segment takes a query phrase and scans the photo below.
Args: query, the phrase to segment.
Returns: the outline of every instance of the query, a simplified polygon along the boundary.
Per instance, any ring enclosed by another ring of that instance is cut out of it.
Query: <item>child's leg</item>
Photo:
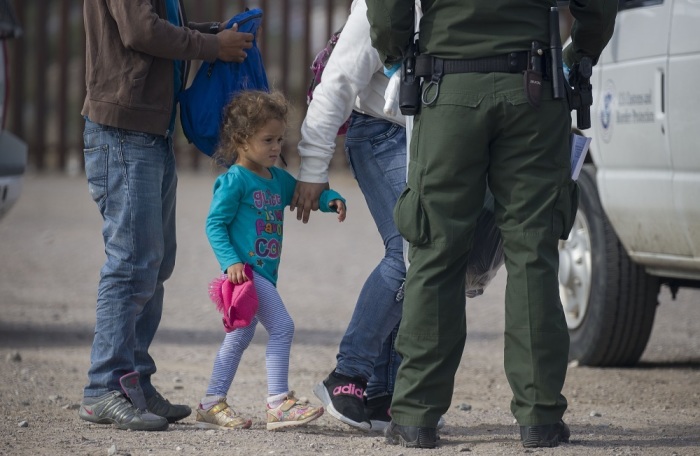
[[[272,430],[305,425],[323,415],[323,408],[310,405],[307,401],[300,401],[288,387],[289,356],[294,332],[294,324],[281,299],[275,286],[262,276],[254,273],[254,279],[258,296],[259,305],[256,317],[269,333],[269,339],[266,352],[266,364],[268,380],[268,395],[266,411],[267,419],[267,429]]]
[[[254,318],[249,326],[244,328],[240,328],[226,334],[225,338],[217,354],[214,364],[212,373],[206,395],[216,397],[225,397],[231,385],[242,357],[243,352],[249,345],[253,338],[258,318]]]
[[[289,392],[288,381],[289,359],[292,340],[294,333],[294,323],[283,303],[275,286],[262,276],[254,272],[254,281],[259,303],[257,318],[270,335],[266,351],[266,363],[268,382],[268,397]]]
[[[246,429],[250,427],[253,422],[249,419],[243,418],[228,405],[226,397],[242,357],[243,352],[247,348],[254,336],[257,320],[254,318],[248,327],[238,329],[226,334],[215,360],[213,369],[206,395],[201,401],[196,411],[195,426],[206,429],[219,429],[228,430],[241,428]]]

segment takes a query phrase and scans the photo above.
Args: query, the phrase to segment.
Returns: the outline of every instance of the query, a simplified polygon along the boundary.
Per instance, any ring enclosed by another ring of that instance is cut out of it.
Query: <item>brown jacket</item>
[[[184,61],[183,89],[189,68],[188,60],[197,59],[214,61],[218,53],[218,42],[215,35],[205,33],[212,23],[200,24],[189,23],[187,27],[176,27],[167,20],[165,0],[90,0],[84,2],[84,19],[86,35],[86,83],[87,93],[81,113],[92,121],[103,125],[160,135],[167,135],[174,106],[174,60]],[[180,0],[181,22],[187,24],[183,6]]]

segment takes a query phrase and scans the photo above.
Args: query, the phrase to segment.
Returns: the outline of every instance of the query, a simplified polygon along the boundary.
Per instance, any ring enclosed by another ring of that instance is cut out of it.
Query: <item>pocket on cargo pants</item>
[[[567,239],[573,226],[578,208],[579,198],[579,187],[575,180],[569,180],[568,184],[564,186],[560,189],[559,194],[555,203],[552,224],[553,234],[563,240]]]
[[[429,229],[429,225],[420,190],[424,173],[424,169],[421,165],[412,162],[409,166],[407,186],[399,197],[394,210],[394,220],[398,230],[404,239],[414,245],[423,245],[429,242],[430,236]]]

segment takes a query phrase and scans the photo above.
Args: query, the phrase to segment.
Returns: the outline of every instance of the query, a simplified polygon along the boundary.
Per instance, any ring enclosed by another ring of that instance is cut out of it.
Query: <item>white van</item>
[[[560,244],[560,289],[571,337],[570,357],[585,365],[608,366],[632,365],[638,361],[649,339],[661,286],[668,286],[674,296],[679,287],[700,287],[700,81],[700,3],[695,0],[621,0],[614,34],[592,72],[593,104],[591,111],[591,128],[579,133],[592,138],[587,162],[579,178],[581,195],[579,211],[569,239]]]

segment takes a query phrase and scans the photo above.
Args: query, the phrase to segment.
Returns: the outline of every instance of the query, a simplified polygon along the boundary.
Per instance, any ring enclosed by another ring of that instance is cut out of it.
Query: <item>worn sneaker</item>
[[[149,411],[159,416],[166,418],[169,423],[173,423],[181,420],[189,416],[192,412],[190,407],[186,405],[172,404],[159,393],[157,391],[156,394],[147,400],[146,404]]]
[[[522,445],[526,448],[551,447],[556,447],[561,443],[568,443],[570,436],[570,428],[561,420],[555,424],[542,425],[520,426],[520,432]]]
[[[412,426],[405,426],[397,424],[392,421],[386,428],[384,432],[387,444],[395,445],[399,444],[404,447],[411,448],[436,448],[438,437],[436,428]]]
[[[390,408],[392,397],[388,395],[378,397],[365,400],[365,414],[370,420],[372,432],[383,432],[391,420]],[[446,422],[443,415],[441,416],[436,427],[439,430],[445,426]]]
[[[371,428],[371,423],[365,413],[364,401],[363,397],[366,386],[366,381],[360,378],[355,378],[349,377],[339,374],[334,371],[323,381],[317,384],[314,388],[314,393],[321,401],[330,414],[341,421],[347,424],[363,431],[369,431]]]
[[[227,404],[226,399],[222,398],[213,406],[209,409],[205,410],[199,407],[196,409],[195,427],[205,429],[220,429],[224,430],[241,429],[248,429],[252,424],[252,420],[243,418]]]
[[[324,411],[323,407],[315,407],[309,404],[309,401],[304,398],[298,399],[294,397],[294,391],[290,391],[285,399],[281,404],[274,408],[267,407],[267,430],[275,430],[288,427],[302,426],[318,418],[323,415]]]
[[[115,424],[117,428],[126,430],[147,431],[162,431],[168,429],[168,421],[164,418],[151,413],[145,410],[140,410],[122,393],[118,391],[112,391],[96,398],[84,398],[78,413],[80,418],[93,423],[102,424]]]

